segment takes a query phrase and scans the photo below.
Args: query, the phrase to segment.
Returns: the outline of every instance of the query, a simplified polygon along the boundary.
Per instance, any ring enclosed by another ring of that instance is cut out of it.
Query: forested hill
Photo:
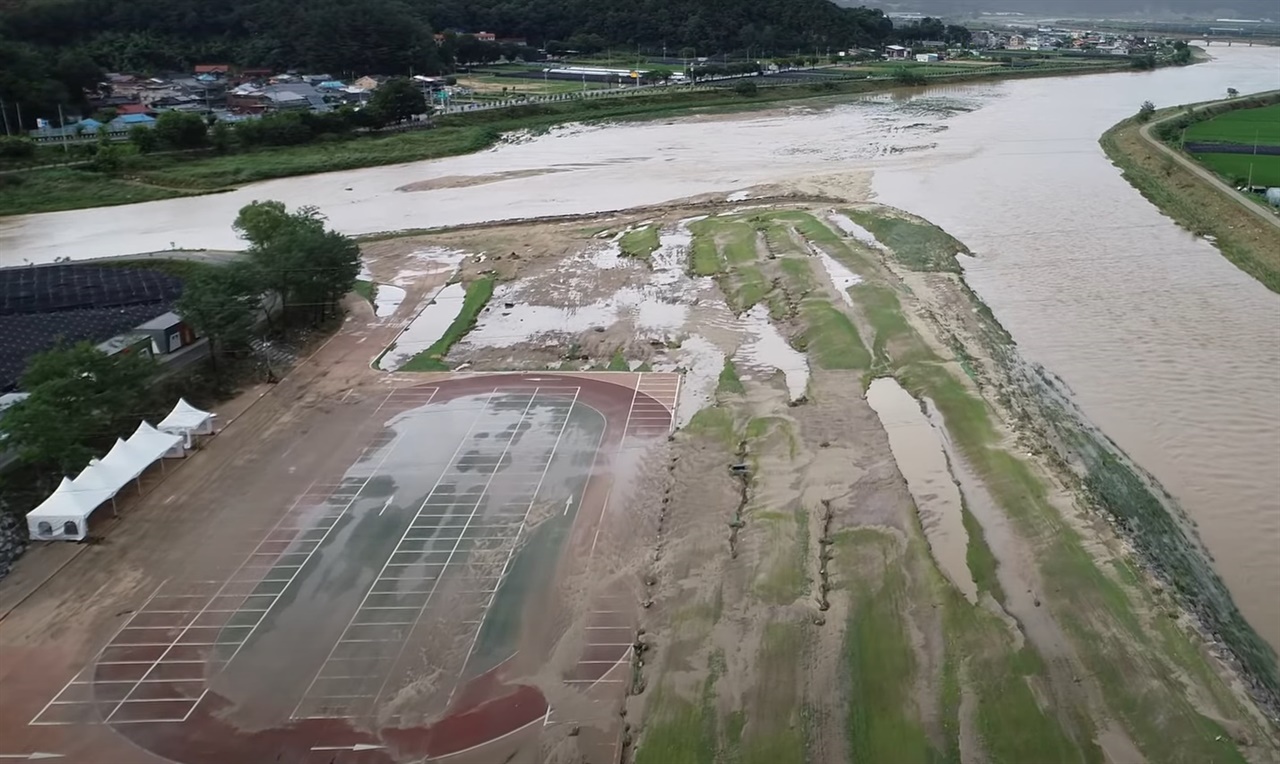
[[[107,70],[156,70],[182,68],[194,63],[227,62],[246,66],[368,73],[435,71],[448,65],[449,51],[438,50],[431,35],[437,30],[489,31],[501,38],[523,38],[536,47],[558,40],[569,47],[640,46],[673,50],[690,47],[705,55],[740,50],[787,52],[875,44],[886,40],[893,27],[880,11],[839,7],[826,0],[631,0],[615,3],[592,0],[199,0],[0,0],[0,72],[17,46],[44,52],[46,63],[69,51],[82,51]]]

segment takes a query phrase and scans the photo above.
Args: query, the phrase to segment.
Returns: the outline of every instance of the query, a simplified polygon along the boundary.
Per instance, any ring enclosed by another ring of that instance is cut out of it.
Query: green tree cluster
[[[109,356],[87,342],[68,347],[58,347],[32,357],[19,385],[30,396],[8,409],[0,420],[0,430],[25,463],[74,475],[92,458],[108,449],[114,438],[128,435],[138,422],[149,395],[149,388],[156,364],[149,356],[128,353]]]
[[[325,227],[324,219],[314,207],[302,207],[292,213],[279,201],[255,201],[241,209],[233,227],[250,245],[248,251],[250,267],[260,287],[278,294],[286,311],[291,306],[304,309],[317,320],[328,315],[342,296],[351,291],[359,271],[359,246],[351,239]]]

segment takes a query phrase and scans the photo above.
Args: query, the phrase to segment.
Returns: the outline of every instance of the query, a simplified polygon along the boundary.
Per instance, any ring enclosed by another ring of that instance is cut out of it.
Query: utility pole
[[[11,136],[9,121],[7,115],[7,109],[2,99],[0,99],[0,114],[2,114],[4,123],[6,136]]]
[[[1253,151],[1253,156],[1256,159],[1251,159],[1247,184],[1247,191],[1251,194],[1253,189],[1252,178],[1254,163],[1256,160],[1259,134],[1258,133],[1258,129],[1255,129],[1255,141]]]
[[[67,137],[65,129],[65,123],[63,115],[63,111],[60,102],[58,108],[60,128],[62,140],[62,144],[64,148],[64,156],[69,154],[69,148],[67,142]]]

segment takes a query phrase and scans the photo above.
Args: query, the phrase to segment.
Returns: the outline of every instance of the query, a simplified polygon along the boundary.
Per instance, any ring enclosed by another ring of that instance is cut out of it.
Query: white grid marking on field
[[[400,658],[413,628],[431,601],[441,579],[465,541],[497,541],[514,545],[518,536],[489,531],[476,538],[466,535],[470,529],[507,527],[473,523],[512,444],[521,436],[521,428],[543,392],[548,404],[567,404],[556,423],[562,433],[580,389],[576,387],[537,387],[521,389],[503,387],[494,390],[460,442],[433,489],[424,500],[335,645],[294,710],[293,718],[347,718],[358,715],[356,707],[372,710],[389,680],[389,672]],[[458,456],[496,395],[502,395],[505,402],[528,394],[529,399],[501,452],[492,460],[491,471],[478,473],[472,463],[465,474],[458,470]],[[460,478],[472,477],[488,475],[481,492],[472,499],[439,501],[436,493],[449,477]],[[331,668],[350,673],[343,664],[352,662],[367,664],[357,679],[358,691],[340,696],[319,691],[320,684],[341,678],[349,681],[340,683],[349,692],[353,674],[332,675]],[[397,619],[390,622],[368,614],[387,610],[370,604],[387,601],[413,603],[403,607],[415,610],[412,620],[402,614],[405,608],[396,607]],[[338,657],[344,646],[380,644],[399,647],[373,656],[364,647],[359,657]],[[541,472],[511,473],[527,479],[544,475],[545,469]],[[378,683],[377,693],[370,695],[365,689],[366,683]],[[446,515],[434,510],[446,507],[463,509]],[[485,515],[485,519],[507,516],[514,520],[522,514]],[[446,523],[465,517],[464,524],[455,528]],[[521,502],[529,511],[536,494]],[[507,473],[503,472],[505,490],[512,487]],[[444,549],[427,548],[437,542],[447,542]],[[475,577],[477,583],[497,579],[493,577]],[[457,535],[439,536],[440,531],[456,531]],[[391,627],[391,634],[382,634],[383,627]],[[549,465],[554,448],[546,456]],[[409,575],[392,575],[402,570]],[[304,714],[304,706],[312,707]]]

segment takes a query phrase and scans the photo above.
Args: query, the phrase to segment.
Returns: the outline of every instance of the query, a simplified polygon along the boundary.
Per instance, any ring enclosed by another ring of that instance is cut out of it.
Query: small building
[[[114,132],[131,129],[136,126],[150,127],[154,127],[157,119],[145,113],[132,113],[120,116],[108,123],[107,129]]]
[[[117,108],[117,115],[121,117],[133,115],[145,115],[149,113],[148,107],[140,102],[135,102],[122,105]]]
[[[928,63],[939,62],[939,55],[936,53],[923,53],[914,55],[917,62]]]
[[[885,49],[885,58],[892,60],[905,60],[909,57],[911,52],[909,48],[898,45],[888,45]]]
[[[169,312],[138,326],[135,331],[148,339],[152,352],[156,355],[167,355],[194,343],[197,337],[194,331],[177,313]]]
[[[352,85],[366,91],[376,90],[388,78],[380,75],[366,75],[356,80]]]
[[[193,70],[194,74],[199,75],[209,75],[217,77],[225,77],[230,71],[230,66],[226,64],[201,64],[195,66]]]
[[[484,42],[496,42],[496,35],[490,32],[481,31],[474,33],[474,37],[479,41]]]
[[[149,357],[154,355],[152,339],[148,333],[136,330],[118,335],[96,345],[97,349],[109,356],[120,355],[139,355]]]
[[[279,111],[304,110],[311,108],[311,104],[307,97],[301,93],[291,90],[274,90],[263,93],[267,110]]]

